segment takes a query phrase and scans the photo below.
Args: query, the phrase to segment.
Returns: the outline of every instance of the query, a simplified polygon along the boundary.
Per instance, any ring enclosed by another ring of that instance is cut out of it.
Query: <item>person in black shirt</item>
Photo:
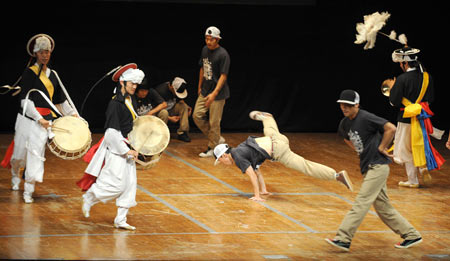
[[[390,204],[387,194],[387,188],[386,183],[389,173],[389,164],[393,156],[388,153],[388,147],[392,141],[397,128],[390,122],[371,113],[359,108],[360,99],[358,93],[352,90],[343,90],[338,101],[345,117],[340,121],[338,132],[349,146],[356,151],[360,159],[360,166],[364,179],[359,192],[351,209],[347,214],[342,222],[334,239],[324,239],[330,244],[344,251],[349,251],[351,242],[356,231],[359,226],[372,205],[380,218],[385,224],[404,239],[404,241],[395,245],[396,248],[408,248],[421,242],[422,240],[420,233]]]
[[[205,40],[206,44],[201,51],[201,56],[199,62],[200,66],[198,88],[198,97],[194,106],[193,119],[196,125],[208,139],[208,148],[199,154],[200,157],[213,157],[213,149],[217,144],[225,142],[221,134],[221,130],[220,125],[225,104],[226,99],[230,98],[230,92],[227,80],[230,66],[230,57],[226,49],[221,46],[219,42],[222,38],[220,35],[220,30],[213,26],[209,26],[205,33]]]
[[[168,106],[164,109],[168,111],[168,120],[175,123],[179,121],[179,127],[177,131],[177,138],[182,141],[186,142],[190,142],[191,140],[188,135],[189,131],[189,117],[192,113],[192,109],[184,100],[188,94],[186,87],[186,82],[183,78],[175,77],[172,82],[165,82],[156,86],[155,89],[165,101]]]
[[[144,79],[141,85],[138,86],[136,90],[137,109],[137,113],[139,116],[148,115],[152,115],[158,117],[166,123],[168,119],[167,104],[158,92],[154,88],[150,88],[148,84],[147,79]]]
[[[326,180],[335,180],[344,184],[348,189],[353,190],[352,184],[345,170],[338,173],[331,168],[324,165],[307,160],[290,150],[288,138],[280,133],[273,117],[270,113],[255,111],[250,112],[250,118],[254,120],[262,121],[264,128],[264,137],[254,137],[250,136],[247,140],[240,144],[235,148],[231,148],[226,144],[219,144],[214,149],[215,165],[220,162],[226,165],[236,165],[241,171],[249,176],[254,190],[254,196],[249,199],[256,201],[266,201],[259,196],[271,194],[266,189],[265,183],[261,172],[259,169],[261,164],[267,159],[271,159],[277,161],[290,168],[313,177]]]

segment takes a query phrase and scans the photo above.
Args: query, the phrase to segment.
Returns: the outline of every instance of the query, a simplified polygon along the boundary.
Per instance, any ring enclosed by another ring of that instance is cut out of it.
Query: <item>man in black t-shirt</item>
[[[281,163],[287,167],[316,178],[327,180],[335,180],[343,183],[346,187],[352,191],[353,186],[345,170],[338,173],[331,168],[321,164],[310,161],[291,151],[288,138],[279,132],[277,125],[273,117],[270,113],[255,111],[250,112],[250,118],[254,120],[262,121],[264,128],[264,137],[250,137],[235,148],[231,148],[226,144],[219,144],[214,149],[214,155],[216,158],[215,164],[220,162],[226,165],[236,165],[241,171],[249,176],[254,190],[254,195],[250,200],[259,201],[266,201],[259,195],[270,195],[266,188],[262,174],[259,169],[261,164],[268,158]]]
[[[164,100],[155,89],[149,87],[146,79],[144,79],[141,85],[138,86],[136,90],[137,109],[136,113],[140,116],[147,115],[152,115],[157,117],[167,123],[168,117],[168,113],[165,109],[167,108],[167,104]]]
[[[388,147],[392,141],[396,130],[395,126],[386,120],[359,108],[360,99],[358,93],[352,90],[343,90],[338,101],[345,118],[341,120],[339,127],[338,132],[349,146],[356,151],[359,156],[361,169],[364,179],[359,192],[351,209],[347,214],[342,222],[334,239],[325,239],[328,243],[344,251],[349,251],[351,242],[356,231],[359,226],[372,205],[373,205],[378,215],[383,222],[396,233],[402,237],[404,241],[395,245],[396,248],[408,248],[421,242],[422,240],[420,233],[390,204],[387,194],[387,188],[386,183],[389,172],[389,164],[393,156],[388,153]]]
[[[202,49],[199,63],[200,67],[198,89],[198,97],[194,108],[193,119],[197,126],[208,139],[208,148],[199,154],[200,157],[213,157],[213,148],[220,143],[223,143],[223,139],[221,136],[221,131],[220,124],[226,99],[230,97],[230,92],[227,79],[228,78],[230,63],[230,57],[226,49],[218,44],[221,38],[219,29],[211,25],[205,32],[205,40],[206,44]]]
[[[175,77],[172,82],[165,82],[156,86],[155,89],[165,101],[167,105],[165,109],[168,113],[168,120],[175,123],[179,121],[179,127],[177,131],[177,138],[182,141],[186,142],[190,142],[191,140],[188,135],[189,131],[189,116],[191,115],[192,109],[189,105],[186,104],[184,100],[188,94],[186,87],[186,82],[183,78]]]

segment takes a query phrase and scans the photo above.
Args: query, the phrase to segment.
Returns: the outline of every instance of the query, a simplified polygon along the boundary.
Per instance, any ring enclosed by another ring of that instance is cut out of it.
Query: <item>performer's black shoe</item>
[[[187,133],[185,132],[181,133],[183,134],[178,134],[177,139],[185,142],[190,142],[191,140]]]
[[[411,247],[418,244],[422,242],[422,238],[420,237],[412,240],[404,240],[403,242],[395,244],[395,247],[398,248],[403,248],[403,249]]]
[[[345,243],[339,240],[334,240],[327,238],[324,240],[335,247],[348,252],[350,247],[350,243]]]

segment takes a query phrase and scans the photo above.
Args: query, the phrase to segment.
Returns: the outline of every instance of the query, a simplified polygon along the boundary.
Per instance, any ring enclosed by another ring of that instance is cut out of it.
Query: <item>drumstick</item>
[[[52,126],[51,125],[52,130],[60,131],[70,133],[70,130],[65,129],[63,128]]]

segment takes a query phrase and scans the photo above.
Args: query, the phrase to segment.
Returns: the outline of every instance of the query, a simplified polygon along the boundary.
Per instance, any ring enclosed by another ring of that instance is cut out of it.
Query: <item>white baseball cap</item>
[[[172,82],[172,85],[175,91],[176,96],[181,99],[182,99],[186,98],[188,94],[186,88],[186,82],[183,78],[177,77],[176,76]]]
[[[214,155],[216,159],[214,163],[214,165],[217,165],[219,163],[219,159],[229,148],[230,147],[226,144],[218,144],[214,149]]]
[[[220,35],[220,31],[217,27],[213,26],[211,26],[206,29],[205,36],[212,36],[214,38],[222,39]]]

